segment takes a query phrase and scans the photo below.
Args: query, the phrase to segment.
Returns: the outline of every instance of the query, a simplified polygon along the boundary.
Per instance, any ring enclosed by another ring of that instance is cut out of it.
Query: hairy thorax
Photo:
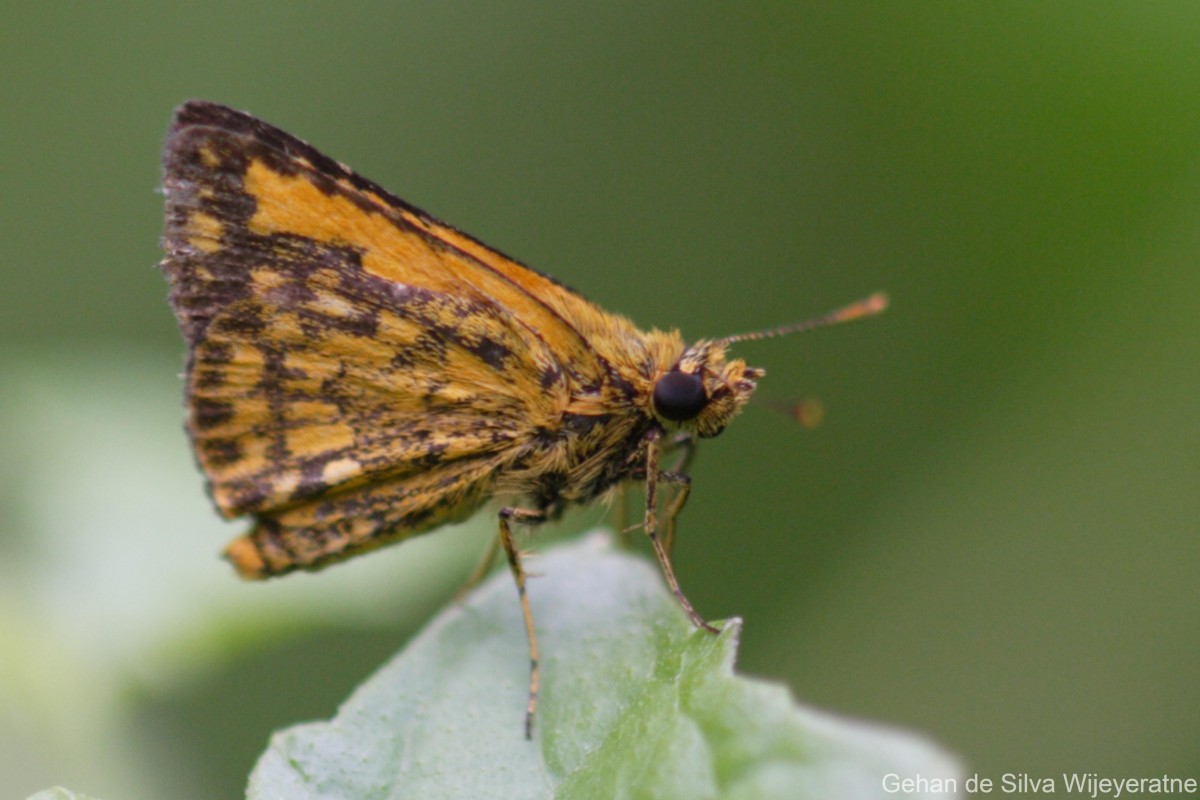
[[[656,423],[653,418],[636,410],[627,408],[620,411],[596,414],[563,413],[557,424],[534,431],[526,445],[508,466],[497,472],[495,494],[522,498],[534,508],[556,517],[568,505],[592,500],[613,486],[632,477],[645,463],[645,435]]]

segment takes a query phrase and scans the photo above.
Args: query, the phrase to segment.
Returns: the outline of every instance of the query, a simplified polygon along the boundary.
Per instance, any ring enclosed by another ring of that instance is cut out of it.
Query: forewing
[[[337,247],[353,253],[362,274],[450,295],[483,297],[511,314],[553,348],[557,358],[586,384],[604,377],[607,369],[574,323],[563,314],[557,294],[571,295],[582,308],[603,313],[566,289],[416,209],[298,139],[253,117],[215,104],[193,101],[179,108],[169,136],[165,158],[168,199],[168,243],[220,249],[231,232],[267,239],[248,243],[253,249],[274,252],[281,245]],[[172,182],[177,189],[195,188],[194,203],[172,203]],[[216,215],[205,207],[212,194],[229,201]],[[180,314],[203,325],[203,316],[184,306]],[[186,211],[184,218],[171,213],[173,209]]]
[[[415,209],[408,207],[396,198],[388,196],[397,211],[411,225],[430,234],[476,259],[548,308],[553,314],[563,321],[585,342],[589,360],[603,368],[603,377],[613,384],[623,384],[631,371],[636,374],[649,374],[662,357],[656,350],[662,343],[645,334],[624,317],[603,310],[554,279],[498,252],[466,234]],[[587,378],[592,384],[599,373],[594,371]],[[669,348],[681,349],[671,340]]]
[[[212,104],[190,103],[179,109],[164,155],[167,219],[163,268],[170,282],[172,302],[191,351],[188,373],[189,429],[218,507],[228,516],[281,514],[322,496],[387,482],[401,487],[415,475],[448,471],[477,474],[462,464],[492,463],[564,405],[573,381],[599,379],[604,370],[576,329],[508,277],[456,245],[415,224],[373,185],[297,140],[248,116]]]

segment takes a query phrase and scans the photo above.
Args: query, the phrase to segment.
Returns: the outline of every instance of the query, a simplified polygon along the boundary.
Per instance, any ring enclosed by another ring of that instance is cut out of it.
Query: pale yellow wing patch
[[[496,308],[408,287],[387,286],[387,304],[371,296],[371,284],[356,286],[334,271],[316,270],[291,286],[283,282],[233,305],[209,324],[205,340],[196,347],[190,378],[191,431],[200,461],[210,479],[213,498],[226,516],[269,511],[326,493],[381,480],[395,481],[447,463],[486,456],[515,448],[567,401],[560,387],[539,385],[553,362],[540,340],[515,326]]]

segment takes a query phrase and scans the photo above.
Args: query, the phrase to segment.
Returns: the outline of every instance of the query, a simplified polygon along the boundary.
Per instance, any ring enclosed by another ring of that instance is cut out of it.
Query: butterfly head
[[[688,430],[703,438],[718,435],[747,403],[756,388],[756,380],[766,374],[763,369],[748,366],[740,359],[726,360],[726,349],[732,344],[814,330],[878,314],[888,306],[888,299],[882,292],[816,318],[775,328],[696,342],[686,349],[675,364],[655,379],[651,398],[654,414],[661,422]]]
[[[718,435],[747,403],[756,386],[755,381],[764,374],[763,370],[748,366],[740,359],[726,361],[724,343],[705,339],[688,347],[675,365],[655,379],[652,397],[654,415],[671,425],[694,431],[699,437],[706,438]]]

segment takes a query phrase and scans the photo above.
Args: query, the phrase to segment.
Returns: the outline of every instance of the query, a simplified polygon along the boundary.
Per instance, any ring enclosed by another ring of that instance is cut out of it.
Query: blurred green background
[[[1200,7],[1192,3],[1097,3],[417,4],[2,4],[0,391],[0,795],[15,798],[56,783],[110,799],[235,797],[273,728],[325,715],[441,605],[466,573],[493,524],[490,518],[316,575],[247,587],[215,555],[240,527],[215,520],[180,428],[182,348],[157,270],[159,150],[172,107],[190,96],[219,100],[281,125],[420,206],[647,326],[680,327],[686,336],[720,335],[807,317],[880,288],[894,299],[884,318],[810,336],[742,345],[738,353],[770,371],[760,393],[777,398],[818,395],[830,412],[815,432],[756,408],[700,451],[676,557],[682,584],[704,615],[746,619],[741,671],[785,681],[806,704],[927,732],[985,776],[1093,771],[1129,776],[1200,773],[1200,414]],[[566,519],[563,531],[599,523],[594,509]]]

